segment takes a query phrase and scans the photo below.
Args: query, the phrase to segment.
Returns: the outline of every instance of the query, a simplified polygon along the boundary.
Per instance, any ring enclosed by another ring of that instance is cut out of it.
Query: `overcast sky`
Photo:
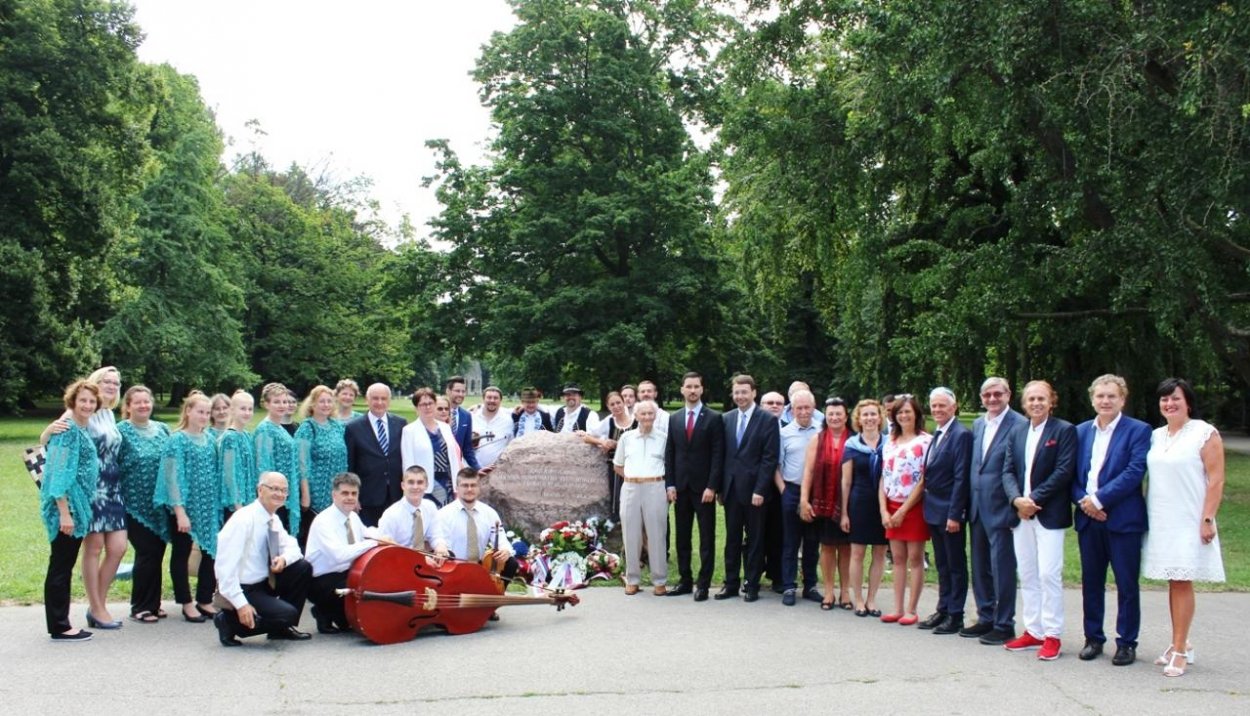
[[[439,210],[431,189],[421,189],[421,178],[433,172],[433,154],[423,146],[426,139],[447,138],[465,163],[477,163],[489,134],[489,115],[479,103],[476,84],[468,77],[482,46],[493,32],[509,30],[514,19],[505,0],[211,0],[131,0],[146,38],[138,53],[145,62],[166,62],[199,80],[202,94],[230,142],[225,159],[252,148],[253,134],[243,125],[256,118],[266,134],[257,145],[273,166],[284,168],[293,161],[310,168],[327,163],[340,180],[363,174],[374,180],[373,196],[382,203],[384,217],[393,224],[406,212],[424,236],[424,223]]]

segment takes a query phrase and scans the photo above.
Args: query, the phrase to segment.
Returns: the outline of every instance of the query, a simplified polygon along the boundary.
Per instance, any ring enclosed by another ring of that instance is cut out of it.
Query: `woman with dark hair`
[[[47,456],[40,497],[41,511],[51,549],[44,585],[44,603],[47,630],[51,638],[58,641],[85,641],[92,637],[91,632],[72,627],[69,620],[72,574],[82,541],[88,530],[92,515],[92,499],[95,494],[100,471],[97,449],[87,430],[90,421],[100,405],[100,388],[88,380],[78,380],[66,388],[63,402],[69,412],[68,427],[48,439]]]
[[[448,423],[438,419],[436,412],[437,396],[430,387],[421,387],[412,394],[412,401],[417,410],[417,420],[407,424],[402,431],[400,446],[404,470],[414,465],[420,465],[431,478],[427,487],[427,498],[432,499],[440,508],[455,499],[455,477],[464,466],[460,450]]]
[[[895,610],[880,617],[883,622],[911,626],[919,621],[916,610],[924,582],[924,545],[929,535],[920,506],[923,498],[923,475],[925,456],[932,437],[923,431],[924,415],[920,402],[910,394],[898,395],[890,414],[891,431],[882,456],[884,460],[878,500],[880,516],[895,564],[899,566],[894,576]],[[910,597],[904,602],[910,587]],[[907,576],[900,574],[905,569]]]
[[[154,403],[152,392],[141,384],[127,389],[122,402],[122,422],[117,425],[122,441],[119,457],[120,480],[127,516],[127,534],[135,553],[130,604],[130,619],[142,623],[154,623],[166,615],[161,608],[162,584],[162,568],[167,544],[170,538],[167,514],[154,503],[155,486],[160,466],[162,449],[170,434],[169,428],[163,423],[151,419]]]
[[[799,501],[799,515],[804,522],[815,522],[817,538],[820,543],[820,566],[825,588],[821,609],[851,608],[847,590],[846,568],[849,564],[848,537],[841,524],[842,501],[840,497],[842,469],[846,446],[852,435],[846,424],[847,419],[846,404],[841,398],[832,398],[826,401],[824,427],[816,438],[809,440]],[[839,599],[834,598],[835,570],[838,575]]]
[[[1225,477],[1224,451],[1221,436],[1213,425],[1194,417],[1197,411],[1196,396],[1190,384],[1183,379],[1168,378],[1158,386],[1159,408],[1166,424],[1153,432],[1150,451],[1147,456],[1148,474],[1147,506],[1149,530],[1145,540],[1142,575],[1148,578],[1168,580],[1172,632],[1171,643],[1155,663],[1164,667],[1163,674],[1169,677],[1181,676],[1194,661],[1194,652],[1188,638],[1195,610],[1194,581],[1225,582],[1216,519],[1222,499]]]
[[[583,441],[600,449],[605,455],[607,463],[610,509],[611,519],[617,523],[620,519],[620,494],[622,484],[614,469],[613,461],[617,444],[621,435],[628,430],[635,429],[638,424],[628,409],[622,395],[616,391],[607,393],[606,402],[610,414],[608,419],[602,420],[594,430],[580,433]]]
[[[852,414],[852,424],[857,434],[848,442],[845,453],[842,476],[842,529],[849,533],[851,545],[849,580],[854,593],[856,617],[882,616],[875,599],[883,576],[887,541],[881,519],[878,494],[882,470],[882,450],[885,440],[881,434],[882,416],[881,405],[876,400],[866,399],[857,403]],[[872,561],[869,573],[869,583],[866,601],[863,595],[863,565],[867,547],[871,547]]]

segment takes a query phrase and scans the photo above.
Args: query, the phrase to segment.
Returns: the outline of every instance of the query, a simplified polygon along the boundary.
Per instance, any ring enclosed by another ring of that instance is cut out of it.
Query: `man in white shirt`
[[[215,574],[220,595],[229,602],[230,608],[221,609],[214,617],[221,644],[228,647],[242,646],[238,638],[266,633],[270,639],[307,640],[312,636],[297,629],[311,582],[312,572],[310,565],[304,560],[296,541],[282,526],[274,512],[286,503],[289,492],[286,477],[277,472],[266,472],[260,476],[256,500],[235,511],[218,535]]]
[[[435,538],[435,528],[437,509],[432,501],[424,499],[428,480],[425,470],[420,465],[413,465],[406,470],[403,478],[404,498],[389,507],[384,513],[379,523],[378,530],[379,537],[420,551],[428,551]]]
[[[504,527],[496,510],[478,500],[480,485],[478,472],[470,468],[463,468],[457,476],[457,499],[438,510],[435,520],[436,527],[433,545],[434,552],[441,557],[452,557],[468,561],[479,562],[486,556],[507,560],[500,574],[506,582],[512,579],[518,568],[511,545],[504,533]]]
[[[664,482],[666,435],[654,429],[657,409],[653,400],[643,400],[636,404],[634,416],[639,427],[621,434],[614,458],[614,470],[622,477],[621,516],[625,553],[625,591],[627,595],[635,594],[640,590],[641,570],[641,554],[644,536],[653,548],[648,550],[651,576],[655,595],[661,596],[667,593],[667,558],[659,546],[666,543],[668,500]]]
[[[307,545],[307,561],[312,565],[313,581],[311,592],[312,610],[320,634],[332,634],[349,629],[342,600],[334,591],[346,586],[347,576],[356,558],[378,544],[375,540],[367,538],[365,526],[357,514],[360,484],[359,476],[345,472],[336,475],[332,482],[332,506],[324,510],[315,517],[310,527]]]
[[[514,424],[512,416],[501,410],[502,392],[498,387],[490,386],[483,390],[483,402],[478,412],[472,418],[477,460],[480,467],[479,473],[488,474],[512,438]]]

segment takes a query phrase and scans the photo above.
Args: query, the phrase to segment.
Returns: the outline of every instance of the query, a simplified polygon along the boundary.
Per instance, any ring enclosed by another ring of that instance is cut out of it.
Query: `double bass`
[[[496,574],[481,563],[448,558],[439,564],[426,553],[390,543],[376,547],[359,556],[349,572],[346,588],[338,591],[344,599],[346,617],[354,630],[376,644],[390,644],[412,640],[423,627],[439,626],[451,634],[472,633],[482,628],[500,606],[538,604],[554,605],[558,611],[580,602],[576,595],[557,590],[543,596],[511,595],[505,593],[505,584]]]

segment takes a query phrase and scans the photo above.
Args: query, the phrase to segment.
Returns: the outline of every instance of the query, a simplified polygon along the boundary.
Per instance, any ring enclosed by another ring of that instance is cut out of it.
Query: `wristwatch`
[[[1203,518],[1203,523],[1206,524],[1214,525],[1215,521],[1214,518],[1210,517],[1205,517],[1207,518]]]

